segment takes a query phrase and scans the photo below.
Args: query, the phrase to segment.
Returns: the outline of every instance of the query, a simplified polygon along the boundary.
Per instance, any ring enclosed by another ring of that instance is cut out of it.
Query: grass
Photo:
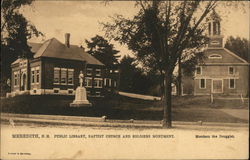
[[[38,114],[61,115],[81,116],[100,117],[104,115],[108,117],[108,119],[121,119],[128,120],[126,119],[147,120],[161,120],[163,113],[162,105],[160,101],[153,101],[137,99],[116,95],[108,96],[104,98],[90,98],[89,100],[93,105],[93,107],[85,108],[73,108],[68,105],[73,101],[74,97],[72,96],[52,96],[46,95],[44,96],[17,96],[12,98],[8,98],[1,100],[1,108],[2,112],[15,113]],[[173,121],[193,121],[216,122],[248,122],[245,120],[239,119],[231,116],[223,112],[218,109],[212,108],[207,97],[203,96],[198,97],[190,96],[184,97],[173,97]]]

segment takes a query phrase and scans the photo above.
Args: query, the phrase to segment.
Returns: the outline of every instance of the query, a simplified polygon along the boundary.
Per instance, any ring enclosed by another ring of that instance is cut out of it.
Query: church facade
[[[75,90],[79,84],[79,75],[81,70],[84,74],[84,85],[87,91],[87,96],[104,96],[107,91],[110,91],[110,87],[114,91],[118,85],[117,77],[113,76],[114,77],[107,76],[110,71],[106,69],[105,65],[95,58],[84,51],[84,48],[73,45],[70,44],[70,35],[68,32],[65,36],[65,44],[61,43],[61,42],[54,38],[48,40],[43,43],[29,43],[31,50],[34,54],[32,59],[24,59],[20,58],[13,62],[11,66],[12,70],[11,87],[11,93],[8,94],[8,96],[13,96],[22,94],[39,95],[75,95]]]
[[[221,34],[221,30],[220,19],[218,15],[214,12],[211,16],[208,25],[208,32],[210,39],[207,48],[204,53],[205,57],[204,62],[197,65],[195,70],[194,77],[190,78],[190,77],[183,80],[183,94],[204,95],[216,94],[223,95],[244,95],[244,96],[248,95],[249,89],[249,63],[227,49],[223,47],[223,37]]]

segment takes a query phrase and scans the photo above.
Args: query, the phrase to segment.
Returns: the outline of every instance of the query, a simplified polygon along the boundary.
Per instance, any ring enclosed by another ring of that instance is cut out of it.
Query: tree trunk
[[[163,101],[163,106],[164,104],[164,86],[165,88],[164,81],[164,76],[165,75],[161,74],[162,76],[161,77],[160,90],[161,94],[160,92],[162,103]]]
[[[163,123],[163,127],[166,128],[171,128],[172,126],[172,113],[171,109],[172,105],[171,100],[172,97],[171,96],[172,89],[171,85],[172,81],[172,74],[166,74],[164,81],[165,86],[164,95],[164,102],[165,102],[163,107],[164,107]]]
[[[182,76],[181,63],[181,59],[179,56],[178,63],[178,71],[177,86],[177,95],[180,96],[182,95]]]

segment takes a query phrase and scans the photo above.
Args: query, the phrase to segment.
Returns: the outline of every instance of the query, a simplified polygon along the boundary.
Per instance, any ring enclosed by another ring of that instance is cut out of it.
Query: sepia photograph
[[[77,159],[88,160],[105,159],[109,160],[118,159],[232,159],[249,159],[249,91],[250,5],[249,1],[187,0],[133,0],[129,1],[115,0],[1,0],[1,32],[0,103],[1,107],[0,140],[0,159],[7,160],[69,160]]]

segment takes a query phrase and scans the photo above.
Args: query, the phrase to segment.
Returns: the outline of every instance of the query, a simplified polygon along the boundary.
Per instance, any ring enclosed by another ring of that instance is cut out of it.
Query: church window
[[[215,22],[213,22],[213,32],[215,36],[217,33],[217,23]]]
[[[206,88],[206,84],[205,79],[200,79],[200,89],[205,89]]]
[[[213,54],[208,57],[210,59],[221,59],[223,57],[221,55],[217,54]]]
[[[228,72],[230,75],[233,75],[235,71],[234,67],[229,67]]]
[[[209,56],[209,59],[221,59],[223,57],[221,55],[217,54],[213,54]]]
[[[219,45],[219,42],[217,41],[211,41],[211,44],[214,45]]]
[[[202,70],[201,66],[200,66],[196,68],[196,75],[201,75],[202,74]]]
[[[235,87],[235,79],[229,79],[229,87],[230,89],[234,89]]]
[[[210,22],[208,27],[210,28],[208,28],[209,34],[210,36],[211,34],[211,24]]]
[[[218,33],[220,36],[220,31],[221,33],[220,28],[220,22],[218,22],[217,26],[218,24]]]

